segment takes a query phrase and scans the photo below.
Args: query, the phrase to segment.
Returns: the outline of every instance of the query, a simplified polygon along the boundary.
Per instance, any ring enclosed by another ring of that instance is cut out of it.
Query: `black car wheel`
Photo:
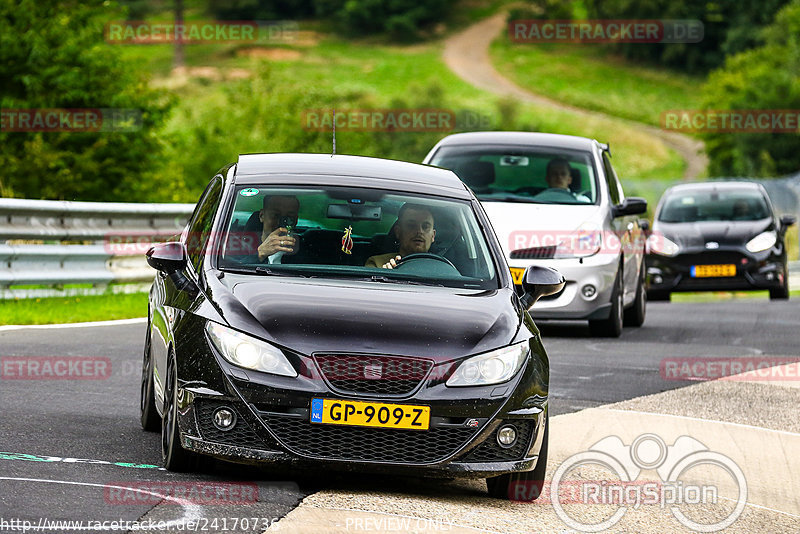
[[[165,392],[164,411],[162,419],[162,461],[165,468],[170,471],[179,472],[193,471],[197,464],[197,455],[183,448],[180,443],[180,433],[178,428],[177,375],[175,367],[174,358],[170,357],[167,364],[167,377],[165,383]]]
[[[154,432],[160,430],[160,420],[155,405],[153,382],[152,359],[150,344],[150,324],[148,323],[143,354],[143,359],[141,383],[140,394],[140,421],[141,425],[144,430]]]
[[[549,414],[545,420],[544,436],[536,465],[532,471],[507,474],[486,479],[488,492],[491,497],[501,499],[530,502],[536,500],[541,494],[544,485],[548,452],[549,430]]]
[[[617,273],[611,297],[611,310],[607,319],[597,320],[590,320],[589,325],[592,335],[600,337],[618,337],[621,335],[623,326],[623,299],[622,276],[622,270],[620,266]]]
[[[769,294],[771,300],[785,300],[789,299],[789,280],[788,273],[785,268],[784,273],[783,284],[779,287],[774,289],[770,289]]]
[[[633,306],[624,312],[624,325],[629,326],[638,327],[642,326],[645,320],[646,312],[647,293],[644,287],[645,281],[645,266],[643,262],[640,268],[640,273],[637,285],[635,298]]]

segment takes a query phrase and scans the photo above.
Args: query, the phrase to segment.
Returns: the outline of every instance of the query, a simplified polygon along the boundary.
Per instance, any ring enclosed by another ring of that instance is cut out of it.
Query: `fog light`
[[[213,424],[218,429],[222,431],[229,431],[236,425],[236,414],[231,409],[224,407],[220,407],[215,410],[212,415]]]
[[[581,291],[583,296],[588,299],[589,299],[593,298],[596,294],[597,290],[595,286],[591,284],[588,284],[583,286]]]
[[[655,275],[654,277],[653,275],[653,283],[657,284],[661,284],[663,282],[663,278],[659,275]]]
[[[775,274],[771,272],[770,272],[766,274],[766,279],[770,281],[774,280],[775,278]]]
[[[514,445],[516,441],[517,437],[517,433],[516,428],[512,425],[506,425],[499,430],[497,434],[497,440],[499,445],[504,448],[508,448]]]

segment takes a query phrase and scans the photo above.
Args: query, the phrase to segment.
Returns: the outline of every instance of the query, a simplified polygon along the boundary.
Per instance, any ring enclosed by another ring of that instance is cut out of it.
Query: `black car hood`
[[[685,223],[670,223],[658,222],[655,226],[654,231],[656,235],[660,233],[680,246],[682,250],[691,249],[706,249],[706,243],[715,242],[721,247],[742,247],[751,239],[760,233],[769,229],[773,224],[772,218],[754,221],[708,221]]]
[[[319,351],[347,351],[431,357],[439,361],[493,349],[511,343],[521,323],[521,313],[513,304],[511,289],[487,290],[473,290],[360,281],[307,279],[226,274],[222,283],[232,292],[232,298],[223,314],[234,327],[243,328],[254,319],[264,328],[268,340],[287,348],[307,355]]]

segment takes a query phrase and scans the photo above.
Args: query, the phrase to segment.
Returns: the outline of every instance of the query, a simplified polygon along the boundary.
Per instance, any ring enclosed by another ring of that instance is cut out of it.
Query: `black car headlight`
[[[777,241],[777,234],[773,231],[766,231],[756,236],[747,242],[746,249],[750,252],[754,253],[763,251],[769,249],[775,245]]]
[[[528,340],[516,344],[472,357],[462,362],[451,377],[447,380],[446,385],[452,387],[475,386],[485,386],[505,382],[515,375],[525,361],[529,351]]]
[[[219,351],[225,360],[235,365],[245,368],[283,376],[296,377],[297,373],[281,350],[267,343],[214,322],[207,322],[205,327],[213,344]]]
[[[646,240],[646,249],[648,253],[671,257],[676,256],[680,251],[680,246],[662,234],[653,234]]]

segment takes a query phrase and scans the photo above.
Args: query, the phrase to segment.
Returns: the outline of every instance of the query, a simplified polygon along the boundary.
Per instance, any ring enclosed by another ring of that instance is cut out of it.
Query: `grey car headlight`
[[[281,350],[263,341],[213,322],[207,322],[205,328],[213,344],[219,351],[225,360],[235,365],[245,368],[283,376],[296,377],[297,373]]]
[[[648,252],[659,255],[672,257],[677,255],[680,251],[680,246],[666,237],[662,234],[654,234],[647,238],[646,246]]]
[[[777,241],[777,234],[773,231],[767,231],[758,235],[747,242],[746,247],[747,250],[754,253],[763,251],[769,249],[775,245]]]
[[[451,377],[446,381],[446,386],[456,387],[471,386],[485,386],[505,382],[515,375],[525,361],[529,351],[528,340],[516,344],[472,357],[462,362]]]

